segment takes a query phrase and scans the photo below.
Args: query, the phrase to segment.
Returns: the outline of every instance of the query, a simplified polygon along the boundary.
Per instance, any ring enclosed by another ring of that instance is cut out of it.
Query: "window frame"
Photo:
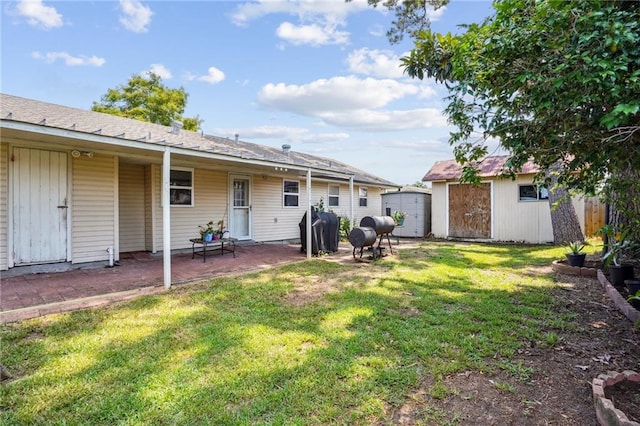
[[[287,179],[283,179],[282,194],[283,194],[282,203],[283,208],[300,208],[300,181],[298,180]],[[297,186],[297,192],[287,192],[286,183],[295,183]],[[296,205],[287,205],[287,197],[296,197]]]
[[[532,202],[547,201],[549,197],[548,189],[541,185],[531,184],[518,184],[518,202]],[[531,192],[535,191],[536,198],[534,198],[531,196],[527,197],[523,197],[522,190],[525,187],[531,187],[530,193]]]
[[[195,175],[194,168],[176,167],[170,167],[169,186],[169,201],[170,207],[193,207],[195,204],[195,183],[194,185]],[[173,171],[186,172],[190,172],[190,186],[174,185],[171,182],[171,174]],[[185,191],[190,191],[190,195],[189,204],[179,203],[175,203],[173,200],[173,193],[178,190]]]
[[[358,203],[359,207],[368,207],[368,187],[360,186],[358,189]],[[364,192],[364,197],[363,195]],[[364,200],[364,205],[363,203]]]
[[[328,184],[327,197],[327,207],[329,208],[336,207],[340,207],[340,185],[338,184]],[[332,188],[337,188],[337,194],[332,194],[331,191]],[[332,204],[332,199],[336,199],[336,204]]]

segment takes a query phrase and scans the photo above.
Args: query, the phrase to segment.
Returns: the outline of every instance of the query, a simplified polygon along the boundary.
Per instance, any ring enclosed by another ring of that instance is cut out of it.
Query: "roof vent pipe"
[[[289,155],[290,149],[291,149],[291,145],[287,144],[283,144],[282,147],[283,154],[288,155]]]
[[[175,135],[179,135],[180,133],[180,131],[183,127],[183,123],[179,121],[175,120],[171,120],[171,133]]]
[[[235,142],[237,143],[239,140],[239,133],[235,133]]]

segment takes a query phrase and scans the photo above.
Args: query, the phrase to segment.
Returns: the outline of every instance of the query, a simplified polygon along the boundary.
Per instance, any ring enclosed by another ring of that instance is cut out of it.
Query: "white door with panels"
[[[233,175],[230,180],[231,187],[229,192],[231,197],[230,204],[231,208],[230,215],[229,229],[231,237],[239,239],[251,239],[251,181],[249,176]]]
[[[45,263],[62,262],[67,260],[68,182],[68,153],[15,147],[11,155],[12,168],[12,195],[13,261],[14,265],[24,265]]]

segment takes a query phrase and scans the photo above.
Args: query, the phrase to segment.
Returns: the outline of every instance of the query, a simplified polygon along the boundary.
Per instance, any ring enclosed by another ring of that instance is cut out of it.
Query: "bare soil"
[[[532,341],[515,357],[514,362],[533,369],[533,375],[524,379],[505,372],[489,375],[470,372],[445,377],[446,388],[453,390],[446,397],[437,399],[430,395],[433,383],[424,383],[394,415],[394,424],[407,425],[430,424],[491,425],[597,425],[591,383],[602,372],[631,370],[640,372],[640,328],[635,327],[619,310],[604,292],[599,282],[595,279],[557,275],[559,287],[553,292],[559,302],[557,307],[558,313],[575,313],[574,327],[568,330],[554,330],[561,340],[553,347]],[[640,422],[640,385],[624,381],[623,385],[610,387],[606,394],[630,420]]]

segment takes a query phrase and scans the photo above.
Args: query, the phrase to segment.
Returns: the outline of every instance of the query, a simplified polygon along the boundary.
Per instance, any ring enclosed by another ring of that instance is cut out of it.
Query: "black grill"
[[[356,250],[359,249],[359,258],[362,258],[363,251],[364,247],[370,247],[372,251],[372,258],[376,259],[382,256],[382,251],[386,248],[382,246],[382,239],[386,237],[391,254],[393,254],[392,248],[389,236],[393,231],[395,227],[395,222],[391,216],[364,216],[360,222],[360,226],[352,229],[349,235],[349,241],[353,247],[353,256],[356,260]],[[377,240],[377,247],[375,245]]]

